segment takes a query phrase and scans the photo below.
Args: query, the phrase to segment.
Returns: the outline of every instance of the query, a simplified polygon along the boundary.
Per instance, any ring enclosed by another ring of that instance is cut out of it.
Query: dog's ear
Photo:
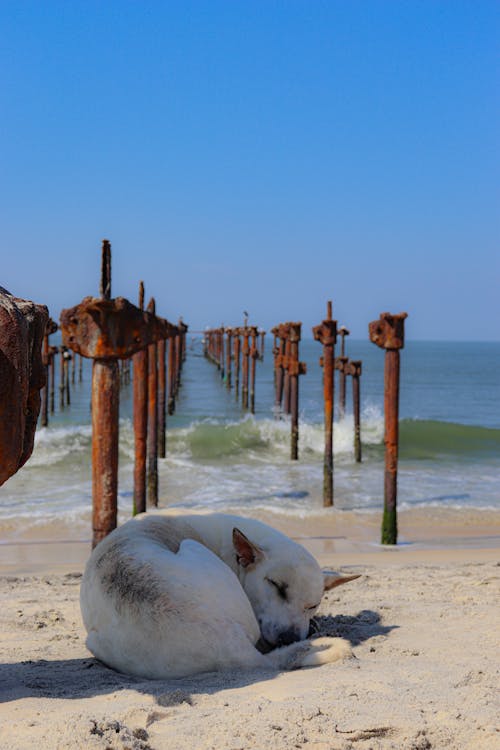
[[[357,574],[349,576],[343,576],[337,573],[330,571],[323,570],[324,588],[324,592],[338,586],[349,582],[360,577],[360,574]]]
[[[250,541],[239,529],[234,528],[232,534],[233,544],[236,554],[238,564],[245,568],[258,563],[263,557],[263,553],[261,549]]]

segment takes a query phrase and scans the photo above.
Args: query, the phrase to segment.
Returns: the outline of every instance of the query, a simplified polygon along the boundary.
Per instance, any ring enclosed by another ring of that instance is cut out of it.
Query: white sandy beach
[[[11,750],[85,748],[148,750],[211,748],[222,750],[311,747],[316,750],[417,749],[437,748],[491,750],[500,746],[498,686],[500,680],[498,606],[500,599],[499,518],[485,518],[447,520],[448,540],[435,545],[436,529],[413,521],[413,538],[421,541],[384,550],[369,540],[375,536],[370,524],[349,539],[350,522],[337,521],[335,529],[306,522],[268,519],[313,550],[322,565],[362,574],[361,578],[326,595],[317,620],[320,634],[341,635],[352,642],[355,658],[340,663],[286,673],[212,673],[176,681],[144,681],[117,674],[94,660],[86,649],[78,605],[79,583],[89,544],[56,542],[6,545],[1,548],[0,611],[0,747]],[[409,522],[402,513],[402,531]]]

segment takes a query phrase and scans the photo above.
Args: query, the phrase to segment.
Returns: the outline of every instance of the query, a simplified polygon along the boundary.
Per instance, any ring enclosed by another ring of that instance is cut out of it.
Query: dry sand
[[[210,748],[226,750],[309,748],[316,750],[352,750],[448,748],[452,750],[493,750],[500,747],[499,662],[500,545],[498,516],[465,523],[463,514],[454,526],[447,517],[446,533],[407,515],[402,524],[413,543],[385,551],[374,545],[369,522],[362,532],[349,518],[338,520],[334,531],[322,522],[291,522],[279,517],[266,519],[287,531],[315,553],[322,565],[363,574],[359,580],[328,593],[316,621],[321,634],[344,636],[352,642],[355,658],[340,663],[287,673],[255,672],[212,673],[176,681],[145,681],[121,675],[101,665],[86,651],[78,604],[79,584],[88,545],[63,543],[4,545],[0,552],[0,749],[13,750],[80,748],[155,750]]]

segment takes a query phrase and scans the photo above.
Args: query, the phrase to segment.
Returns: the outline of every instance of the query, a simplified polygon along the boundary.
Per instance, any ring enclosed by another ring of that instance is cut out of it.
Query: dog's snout
[[[291,627],[290,629],[284,631],[278,636],[277,643],[278,647],[289,645],[300,640],[301,640],[300,633]]]

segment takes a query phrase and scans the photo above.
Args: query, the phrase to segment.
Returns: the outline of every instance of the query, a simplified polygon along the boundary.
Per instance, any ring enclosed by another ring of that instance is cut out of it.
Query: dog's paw
[[[352,656],[352,651],[349,642],[341,638],[320,637],[311,641],[308,649],[300,658],[300,667],[316,666],[340,660]]]

